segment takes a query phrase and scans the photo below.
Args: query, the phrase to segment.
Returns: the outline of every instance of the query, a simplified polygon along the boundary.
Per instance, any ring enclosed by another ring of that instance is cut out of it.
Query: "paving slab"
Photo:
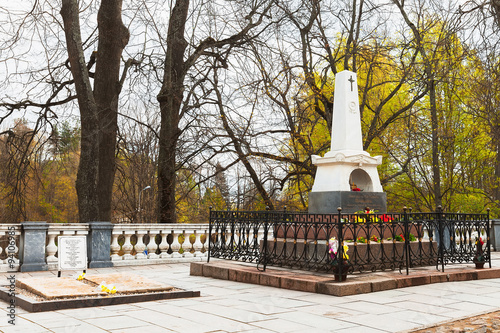
[[[122,305],[97,306],[89,308],[59,310],[34,314],[27,313],[20,308],[16,307],[16,327],[7,324],[6,310],[9,303],[0,300],[0,332],[136,332],[141,329],[150,332],[247,332],[315,332],[322,331],[355,333],[408,332],[441,322],[443,318],[453,319],[474,316],[482,312],[500,309],[500,278],[465,281],[447,282],[400,288],[340,297],[329,295],[226,280],[220,280],[202,276],[191,276],[189,263],[150,265],[146,270],[144,266],[127,266],[110,269],[87,269],[87,276],[102,273],[118,273],[140,275],[169,286],[183,289],[187,286],[201,291],[201,297],[191,298],[160,300]],[[402,276],[397,272],[368,273],[375,282],[392,275]],[[4,279],[12,274],[19,280],[31,276],[27,273],[0,273],[0,279]],[[276,276],[280,277],[310,273],[284,269]],[[369,277],[349,276],[347,282],[371,282]],[[500,253],[495,253],[494,267],[500,267]],[[393,306],[393,312],[387,313],[387,307]],[[464,266],[460,269],[471,271],[470,267]],[[435,273],[435,266],[426,272]],[[225,267],[230,267],[233,262],[226,262]],[[63,276],[71,274],[63,272]],[[451,269],[446,268],[445,274]]]

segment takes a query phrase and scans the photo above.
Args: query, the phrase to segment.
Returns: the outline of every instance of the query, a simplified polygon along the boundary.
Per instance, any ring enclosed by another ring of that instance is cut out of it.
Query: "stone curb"
[[[261,272],[257,268],[232,262],[221,262],[208,263],[194,262],[190,264],[190,275],[208,277],[239,282],[262,285],[279,288],[338,296],[344,296],[417,286],[434,283],[500,278],[500,268],[493,268],[475,269],[467,266],[461,269],[449,269],[444,272],[432,271],[423,271],[413,272],[408,275],[402,275],[397,272],[380,272],[349,276],[345,282],[335,282],[333,275],[323,274],[315,274],[308,272],[300,272],[289,270],[267,269]]]

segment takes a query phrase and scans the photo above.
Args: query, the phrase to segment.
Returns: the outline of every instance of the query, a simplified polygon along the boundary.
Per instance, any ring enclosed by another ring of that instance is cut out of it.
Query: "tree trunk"
[[[496,149],[495,154],[496,152],[495,163],[494,181],[492,185],[493,187],[493,200],[498,201],[500,201],[500,126],[497,125],[492,127],[492,131],[493,133],[492,137],[493,141],[493,145]]]
[[[424,62],[427,85],[429,92],[431,120],[432,154],[432,162],[433,184],[434,198],[435,208],[442,205],[441,183],[439,161],[439,134],[438,130],[439,126],[438,121],[436,101],[436,91],[434,74],[431,62],[426,53],[423,39],[418,28],[412,23],[403,7],[404,7],[404,1],[393,0],[393,2],[399,9],[405,21],[412,31],[416,42],[416,48],[422,56]]]
[[[121,88],[119,81],[121,56],[124,48],[128,44],[129,32],[123,24],[121,17],[122,7],[122,0],[101,1],[97,19],[98,21],[99,37],[94,86],[94,94],[97,106],[97,113],[99,124],[99,148],[98,185],[99,221],[111,221],[111,207],[114,178],[116,167],[115,163],[118,107],[118,98]]]
[[[78,199],[79,215],[80,222],[98,221],[98,207],[97,186],[98,154],[99,150],[98,143],[98,133],[97,106],[94,98],[87,68],[84,57],[79,20],[79,9],[77,0],[62,0],[61,14],[63,19],[68,52],[69,60],[76,90],[78,95],[78,101],[80,108],[81,134],[81,146],[80,161],[77,174],[76,187]]]
[[[62,0],[61,14],[63,18],[69,60],[77,94],[80,111],[81,131],[81,150],[80,161],[76,183],[80,222],[111,220],[111,204],[115,165],[115,154],[117,123],[118,96],[121,88],[119,84],[120,60],[123,49],[128,42],[129,34],[121,20],[122,0],[116,0],[102,1],[98,14],[99,38],[94,86],[93,91],[90,81],[89,70],[85,62],[79,22],[79,9],[77,0]]]
[[[436,88],[434,79],[430,73],[429,86],[430,107],[431,119],[431,125],[432,131],[431,135],[432,139],[432,161],[433,181],[433,185],[435,208],[442,206],[441,183],[440,173],[439,152],[439,135],[438,126],[439,128],[438,119],[436,101]]]
[[[185,24],[187,19],[189,4],[189,0],[177,0],[171,14],[168,30],[164,74],[162,87],[157,98],[160,104],[161,122],[159,145],[158,175],[159,207],[159,223],[174,223],[177,221],[175,208],[176,204],[175,194],[176,184],[176,146],[180,131],[178,127],[180,115],[180,109],[183,101],[185,70],[184,54],[187,46],[187,42],[184,38]]]

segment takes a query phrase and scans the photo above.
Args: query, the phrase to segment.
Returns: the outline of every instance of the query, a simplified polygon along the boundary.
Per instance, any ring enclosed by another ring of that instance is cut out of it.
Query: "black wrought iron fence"
[[[357,272],[404,269],[408,272],[411,267],[434,265],[443,269],[446,264],[471,263],[479,260],[488,263],[491,268],[489,229],[489,214],[467,214],[445,213],[439,211],[432,213],[413,213],[405,209],[403,213],[379,214],[370,213],[358,214],[314,214],[286,211],[211,211],[209,233],[209,257],[254,262],[264,270],[268,265],[327,272]],[[337,254],[332,253],[329,242],[337,247]]]

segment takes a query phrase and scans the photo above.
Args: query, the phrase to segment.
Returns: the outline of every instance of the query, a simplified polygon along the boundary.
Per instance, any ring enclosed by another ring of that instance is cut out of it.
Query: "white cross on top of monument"
[[[359,109],[359,102],[357,82],[357,78],[356,73],[348,71],[342,71],[335,75],[334,106],[332,120],[332,128],[331,153],[337,151],[350,151],[363,152],[361,124]]]
[[[371,157],[369,153],[363,150],[363,145],[360,114],[359,109],[359,99],[356,73],[346,70],[336,74],[335,81],[331,150],[323,157],[312,155],[312,163],[318,166],[312,192],[341,191],[350,191],[357,185],[361,191],[370,192],[383,192],[376,167],[382,163],[382,156]]]

